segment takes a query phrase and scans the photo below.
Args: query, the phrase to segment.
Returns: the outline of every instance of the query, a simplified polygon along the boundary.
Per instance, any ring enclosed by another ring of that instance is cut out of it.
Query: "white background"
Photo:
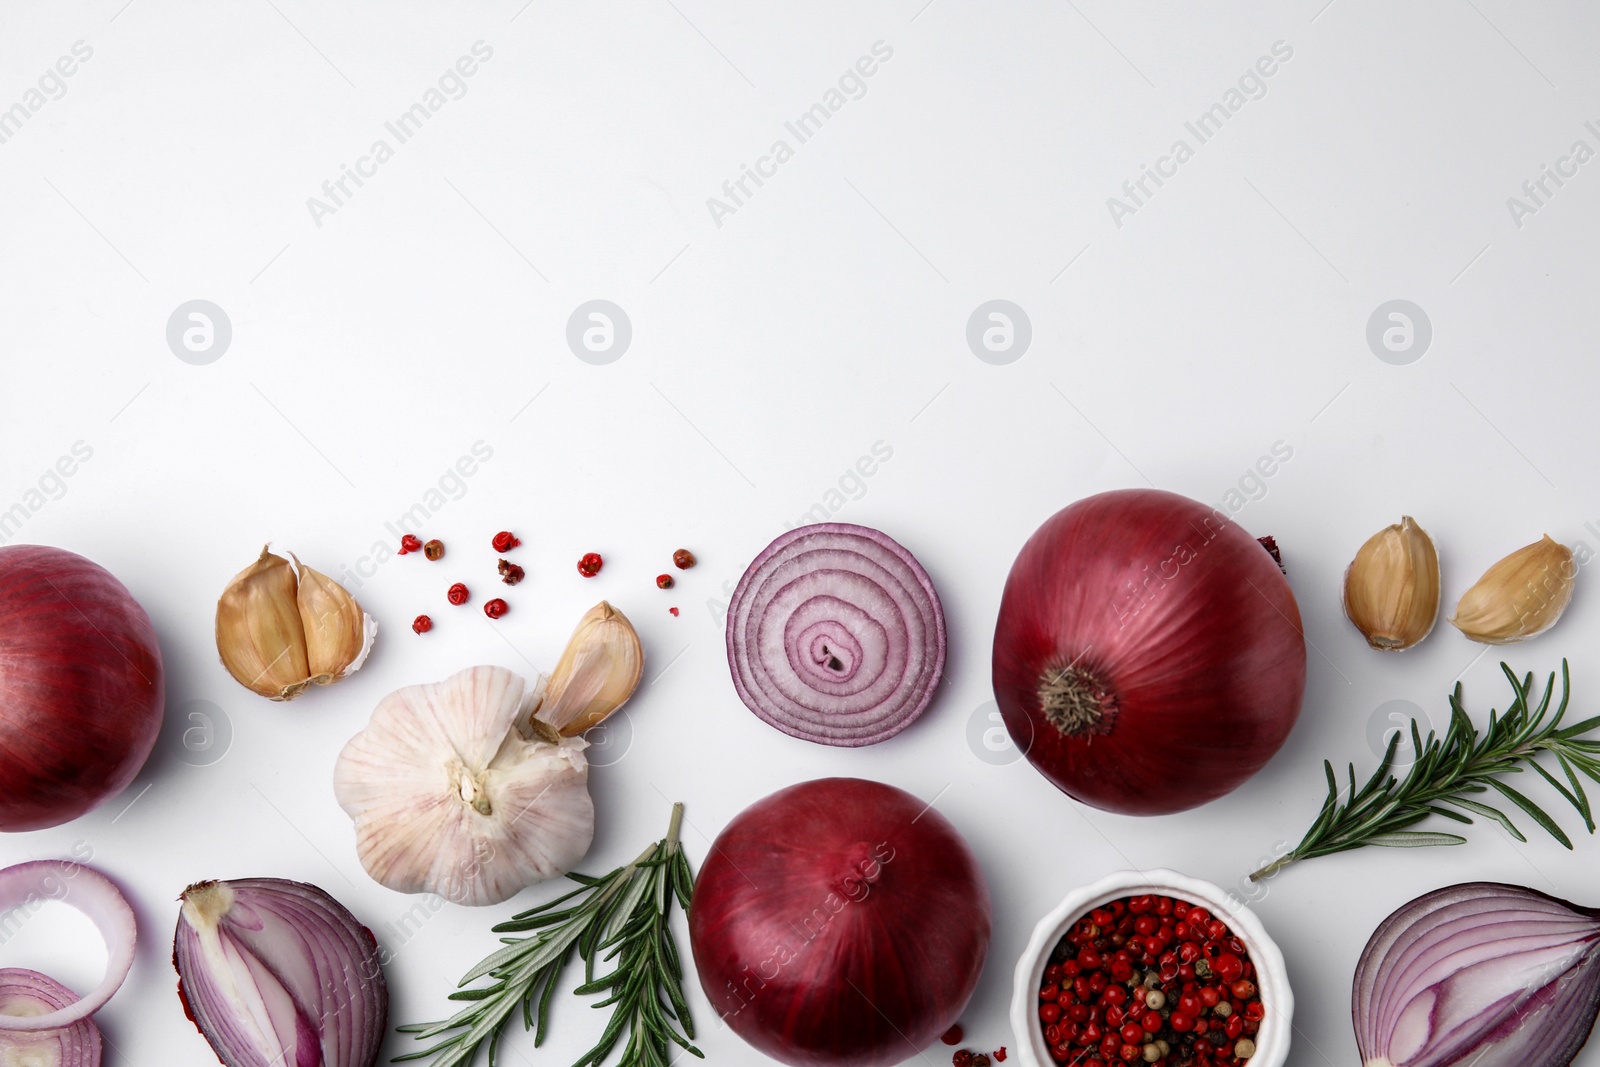
[[[335,754],[385,692],[478,662],[549,668],[581,612],[603,595],[632,616],[647,646],[647,684],[627,712],[632,747],[591,777],[600,819],[589,872],[622,863],[665,830],[670,799],[687,801],[693,859],[739,809],[782,784],[830,774],[873,776],[933,800],[972,842],[990,876],[998,918],[988,968],[964,1020],[973,1046],[1005,1045],[1011,968],[1035,920],[1069,889],[1117,868],[1164,865],[1229,885],[1315,815],[1324,756],[1370,769],[1389,700],[1410,700],[1440,724],[1457,677],[1479,722],[1508,694],[1496,661],[1446,625],[1406,655],[1370,653],[1337,607],[1341,571],[1365,536],[1410,512],[1438,539],[1448,606],[1490,562],[1544,533],[1599,549],[1592,327],[1600,163],[1591,163],[1518,227],[1506,202],[1600,118],[1595,13],[1577,2],[1311,0],[1286,4],[955,3],[809,4],[776,11],[704,0],[454,5],[108,2],[8,5],[0,13],[0,107],[10,107],[80,39],[94,55],[0,150],[0,508],[29,507],[11,538],[84,552],[122,578],[156,621],[168,667],[168,735],[130,791],[73,824],[0,841],[4,862],[64,854],[81,841],[135,899],[142,943],[130,984],[100,1016],[116,1065],[205,1064],[213,1057],[177,1007],[168,955],[177,893],[198,878],[276,875],[322,884],[380,933],[414,903],[365,877],[329,783]],[[1294,452],[1237,518],[1280,541],[1313,648],[1303,717],[1283,751],[1235,795],[1183,816],[1135,820],[1075,806],[1027,766],[984,763],[969,745],[969,723],[987,701],[992,622],[1012,555],[1047,514],[1094,491],[1149,483],[1216,503],[1280,440]],[[920,556],[941,592],[951,628],[946,682],[923,721],[883,746],[844,752],[788,739],[746,712],[729,684],[716,601],[761,546],[818,502],[880,440],[894,453],[834,517],[884,528]],[[1353,1063],[1349,980],[1364,939],[1387,912],[1420,892],[1467,878],[1504,879],[1595,904],[1596,842],[1520,844],[1481,824],[1466,847],[1422,853],[1367,850],[1290,868],[1256,906],[1287,955],[1299,998],[1293,1064]],[[354,590],[383,627],[373,659],[353,680],[281,706],[239,689],[218,666],[210,633],[215,596],[267,539],[333,574],[352,566],[480,440],[494,453],[427,525],[451,547],[445,562],[391,559]],[[538,888],[494,909],[447,908],[401,946],[389,971],[395,1023],[437,1018],[458,975],[493,946],[488,925],[545,897]],[[1294,49],[1266,87],[1119,228],[1105,202],[1158,157],[1277,40]],[[481,39],[494,57],[336,213],[312,221],[313,197]],[[758,158],[878,40],[894,55],[769,182],[717,226],[705,202]],[[1571,654],[1578,713],[1593,713],[1600,611],[1582,573],[1573,607],[1554,633],[1508,653],[1517,670],[1550,671]],[[492,585],[490,533],[515,528],[529,575],[500,623],[442,603],[449,581]],[[632,347],[608,367],[582,363],[564,343],[567,316],[594,297],[616,301],[632,319]],[[968,315],[994,297],[1015,301],[1032,318],[1032,347],[1005,367],[979,361],[964,340]],[[210,366],[181,363],[164,339],[169,314],[196,297],[226,309],[234,340]],[[1434,340],[1409,366],[1380,362],[1364,340],[1369,314],[1396,297],[1426,309]],[[0,953],[81,982],[96,959],[61,948],[70,920],[41,918]],[[569,1063],[597,1034],[601,1019],[568,997],[541,1063]],[[181,744],[193,700],[221,708],[232,741],[206,766]],[[693,992],[703,1048],[715,1063],[759,1062]],[[94,454],[36,510],[40,477],[81,440]],[[680,544],[703,560],[669,595],[651,584]],[[609,560],[593,582],[572,566],[589,549]],[[423,609],[440,624],[424,640],[406,626]],[[519,1034],[502,1061],[533,1055]]]

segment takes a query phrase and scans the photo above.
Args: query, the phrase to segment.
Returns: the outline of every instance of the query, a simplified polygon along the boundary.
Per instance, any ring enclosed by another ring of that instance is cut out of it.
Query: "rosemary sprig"
[[[561,974],[575,953],[585,961],[585,982],[573,991],[579,995],[610,991],[610,996],[593,1006],[615,1008],[599,1041],[573,1067],[599,1067],[627,1031],[628,1039],[620,1060],[621,1067],[668,1067],[670,1042],[703,1059],[703,1054],[689,1042],[695,1031],[682,988],[682,967],[669,922],[674,899],[687,911],[694,878],[679,839],[684,808],[680,802],[673,807],[667,837],[644,850],[634,861],[599,878],[571,872],[566,876],[580,887],[492,928],[497,933],[539,931],[527,937],[502,937],[503,947],[480,962],[460,980],[463,987],[485,976],[493,981],[489,986],[459,989],[448,998],[470,1005],[443,1021],[398,1027],[421,1041],[449,1034],[433,1047],[396,1057],[395,1062],[433,1057],[427,1067],[468,1067],[487,1041],[490,1067],[494,1067],[505,1022],[520,1004],[525,1028],[535,1030],[535,1047],[544,1042],[551,1001]],[[596,978],[596,963],[617,961],[611,972]]]
[[[1417,757],[1403,781],[1389,773],[1401,738],[1399,732],[1391,739],[1379,768],[1358,791],[1353,763],[1349,768],[1349,793],[1341,803],[1339,785],[1331,763],[1324,762],[1329,791],[1319,814],[1301,842],[1291,851],[1249,875],[1254,882],[1265,879],[1293,862],[1366,846],[1409,847],[1463,844],[1466,839],[1456,834],[1408,829],[1434,815],[1469,824],[1474,814],[1495,820],[1519,841],[1527,841],[1508,816],[1496,807],[1468,797],[1494,790],[1570,850],[1573,844],[1557,823],[1528,796],[1499,779],[1530,767],[1578,811],[1591,835],[1595,830],[1595,820],[1579,774],[1600,784],[1600,741],[1579,737],[1600,725],[1600,715],[1562,728],[1570,692],[1568,664],[1563,660],[1561,671],[1562,697],[1551,721],[1545,723],[1556,681],[1552,672],[1537,707],[1532,706],[1533,675],[1519,681],[1506,664],[1501,665],[1516,697],[1502,716],[1491,711],[1487,728],[1480,735],[1463,709],[1459,682],[1450,700],[1451,722],[1442,740],[1431,731],[1424,742],[1414,719],[1411,724],[1411,742]],[[1537,761],[1540,755],[1552,755],[1566,780],[1565,785]]]

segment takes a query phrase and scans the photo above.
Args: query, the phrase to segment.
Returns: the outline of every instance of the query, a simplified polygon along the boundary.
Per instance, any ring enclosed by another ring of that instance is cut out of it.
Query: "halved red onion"
[[[99,1067],[102,1057],[102,1036],[91,1019],[83,1018],[67,1027],[43,1032],[15,1032],[0,1030],[0,1064],[48,1064],[52,1067]],[[39,1017],[68,1007],[79,1000],[77,994],[53,979],[36,971],[19,968],[0,969],[0,1017]]]
[[[184,891],[174,942],[173,963],[179,975],[178,993],[187,1014],[226,1067],[370,1067],[377,1061],[387,1024],[388,993],[375,938],[341,904],[316,886],[281,879],[257,878],[196,883]]]
[[[99,871],[67,860],[42,860],[19,864],[0,871],[0,913],[15,909],[35,909],[50,901],[59,901],[79,910],[93,922],[107,945],[108,959],[103,979],[93,991],[80,999],[75,996],[44,1014],[17,1015],[0,1012],[0,1031],[36,1033],[67,1028],[85,1019],[104,1006],[123,983],[132,965],[137,936],[135,915],[119,889]]]
[[[742,701],[761,719],[795,737],[839,747],[858,747],[882,741],[903,730],[925,710],[941,677],[946,654],[946,632],[941,604],[929,576],[911,553],[883,532],[852,524],[826,523],[795,528],[776,539],[750,564],[734,592],[727,617],[727,649],[734,685]]]
[[[1352,1014],[1359,1049],[1366,1067],[1444,1067],[1468,1063],[1481,1067],[1567,1067],[1587,1040],[1600,1008],[1600,910],[1584,908],[1528,888],[1500,883],[1476,882],[1452,886],[1423,895],[1398,909],[1378,927],[1363,952],[1353,981]]]

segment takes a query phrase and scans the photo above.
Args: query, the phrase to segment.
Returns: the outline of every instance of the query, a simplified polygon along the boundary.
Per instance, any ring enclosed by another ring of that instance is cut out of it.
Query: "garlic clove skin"
[[[1461,597],[1451,623],[1471,640],[1487,644],[1509,644],[1539,635],[1555,624],[1571,601],[1577,570],[1571,550],[1544,534],[1540,541],[1527,545],[1497,562]]]
[[[296,560],[299,580],[297,602],[305,633],[308,669],[314,684],[329,684],[352,673],[360,667],[369,653],[376,635],[376,623],[343,587],[326,575]]]
[[[1402,651],[1418,644],[1432,631],[1437,618],[1441,596],[1439,559],[1433,541],[1411,516],[1403,516],[1401,523],[1388,526],[1371,537],[1361,547],[1344,575],[1343,605],[1346,616],[1363,635],[1371,648],[1383,651]]]
[[[310,684],[304,628],[297,604],[297,579],[289,561],[272,553],[264,546],[258,560],[234,577],[218,602],[215,629],[217,647],[224,666],[237,681],[258,694],[276,700],[290,699]]]
[[[268,545],[256,562],[235,576],[219,600],[216,621],[216,643],[224,666],[236,680],[260,695],[276,700],[291,700],[314,684],[327,685],[356,671],[370,652],[376,633],[376,623],[341,585],[291,556],[287,560],[270,552]]]
[[[594,813],[587,787],[586,741],[570,737],[553,744],[539,731],[525,730],[529,712],[546,694],[542,675],[530,686],[519,674],[500,667],[482,666],[462,671],[437,684],[407,686],[382,699],[367,726],[347,744],[337,760],[334,777],[336,799],[355,822],[358,853],[365,869],[378,883],[404,893],[432,892],[461,905],[487,905],[505,901],[528,885],[567,873],[585,856],[593,837]]]
[[[642,676],[643,650],[636,632],[624,614],[603,600],[583,615],[550,677],[545,700],[538,710],[538,718],[558,729],[565,736],[576,736],[596,725],[627,702],[636,689]]]

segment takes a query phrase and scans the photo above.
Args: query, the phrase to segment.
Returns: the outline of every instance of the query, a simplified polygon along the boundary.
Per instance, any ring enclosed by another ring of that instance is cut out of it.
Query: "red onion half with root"
[[[1037,769],[1058,787],[1080,801],[1119,813],[1151,815],[1183,811],[1227,794],[1260,769],[1285,741],[1299,713],[1306,677],[1306,647],[1296,601],[1278,564],[1261,543],[1215,509],[1176,494],[1155,490],[1119,490],[1088,497],[1055,514],[1027,541],[1010,570],[1002,599],[992,653],[995,696],[1010,735]]]
[[[977,985],[991,938],[991,900],[976,858],[954,827],[925,801],[892,786],[860,779],[836,778],[805,782],[779,791],[745,809],[717,837],[696,881],[689,916],[691,943],[701,986],[726,1025],[767,1056],[797,1067],[883,1067],[917,1056],[957,1021]]]

